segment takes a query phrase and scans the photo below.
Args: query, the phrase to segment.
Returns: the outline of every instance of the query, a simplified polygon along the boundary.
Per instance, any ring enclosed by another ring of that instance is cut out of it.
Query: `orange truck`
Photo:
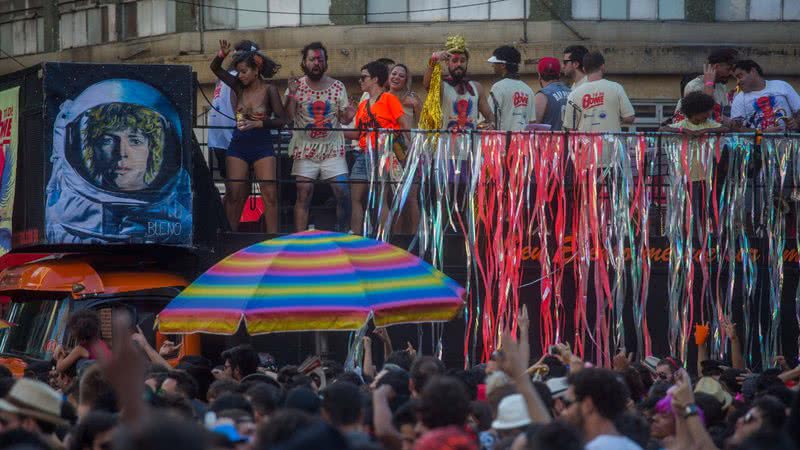
[[[158,349],[164,337],[154,330],[154,321],[157,315],[189,282],[184,276],[157,263],[157,259],[139,255],[122,256],[117,255],[55,254],[46,257],[8,268],[0,272],[0,296],[10,297],[10,304],[5,318],[7,325],[0,333],[0,364],[10,368],[15,376],[22,376],[27,365],[33,361],[49,361],[58,345],[71,346],[66,326],[70,313],[87,308],[98,310],[101,319],[102,337],[111,344],[111,316],[118,309],[127,309],[153,346]],[[200,353],[200,342],[198,334],[183,337],[180,353],[169,361],[174,365],[182,356]]]

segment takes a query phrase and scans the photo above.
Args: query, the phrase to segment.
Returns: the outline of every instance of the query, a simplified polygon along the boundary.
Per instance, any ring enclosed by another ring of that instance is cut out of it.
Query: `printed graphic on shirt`
[[[472,120],[473,109],[475,108],[474,101],[470,98],[461,98],[452,103],[451,117],[447,124],[447,129],[455,128],[462,129],[474,129],[475,125]]]
[[[513,94],[513,104],[515,108],[523,107],[527,107],[529,100],[528,94],[524,92],[518,91]]]
[[[757,98],[751,105],[754,112],[750,117],[745,117],[745,125],[754,128],[763,129],[778,126],[783,126],[783,119],[790,119],[791,113],[778,104],[776,97],[771,95]]]
[[[333,108],[329,99],[324,100],[318,100],[311,102],[307,105],[307,112],[312,121],[307,124],[305,128],[333,128],[333,122],[328,118]],[[323,130],[313,130],[308,132],[309,137],[313,139],[325,138],[330,132]]]

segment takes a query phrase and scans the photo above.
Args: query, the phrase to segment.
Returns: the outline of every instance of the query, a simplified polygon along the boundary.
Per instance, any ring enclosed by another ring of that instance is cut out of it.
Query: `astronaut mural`
[[[48,244],[85,244],[148,243],[192,245],[192,194],[188,158],[191,129],[187,129],[193,103],[187,98],[187,104],[177,104],[163,92],[170,92],[145,81],[115,77],[92,82],[72,97],[59,84],[46,82],[47,97],[53,115],[51,167],[46,189],[45,234]],[[47,75],[66,80],[84,80],[86,77],[71,77],[66,73],[86,65],[57,65],[59,73]],[[114,68],[135,66],[104,66],[103,73],[120,72]],[[60,100],[56,110],[51,101]],[[145,70],[153,75],[153,67]]]

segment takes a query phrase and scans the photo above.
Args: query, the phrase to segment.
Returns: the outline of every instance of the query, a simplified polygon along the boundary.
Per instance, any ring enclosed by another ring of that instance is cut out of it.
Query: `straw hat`
[[[63,402],[62,396],[46,384],[39,381],[26,378],[21,378],[15,382],[5,399],[0,399],[0,410],[15,414],[29,417],[60,426],[68,425],[68,422],[61,417],[61,410]]]

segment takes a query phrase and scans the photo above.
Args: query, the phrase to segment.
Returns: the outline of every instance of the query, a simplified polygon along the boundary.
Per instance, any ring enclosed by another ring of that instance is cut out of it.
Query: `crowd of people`
[[[293,226],[299,232],[308,227],[309,207],[316,179],[331,185],[336,201],[338,231],[362,232],[369,171],[373,169],[365,154],[367,147],[379,148],[378,134],[366,131],[375,128],[401,130],[396,133],[380,133],[382,140],[391,135],[394,152],[389,163],[396,170],[402,170],[411,137],[406,131],[419,128],[421,116],[435,114],[437,128],[457,131],[488,129],[517,132],[531,130],[594,132],[618,132],[635,121],[635,111],[622,85],[604,78],[606,70],[604,55],[580,45],[566,47],[561,58],[547,57],[539,58],[536,73],[541,90],[534,92],[520,74],[521,54],[515,47],[506,45],[497,48],[487,62],[493,65],[498,81],[489,89],[469,77],[470,50],[461,36],[449,37],[443,50],[432,53],[421,85],[432,99],[419,97],[413,90],[413,76],[406,65],[385,57],[363,65],[359,79],[361,99],[352,102],[343,83],[327,75],[329,53],[323,44],[316,41],[302,48],[300,66],[305,76],[290,79],[282,98],[272,78],[281,68],[249,40],[236,44],[234,57],[226,71],[221,65],[232,49],[225,40],[210,67],[221,81],[216,87],[209,124],[218,127],[209,131],[208,144],[216,156],[226,184],[225,209],[231,226],[235,231],[248,193],[248,171],[251,167],[260,183],[268,232],[277,232],[276,168],[271,130],[290,126],[293,130],[288,150],[294,161],[291,173],[298,183]],[[733,131],[781,132],[800,128],[800,95],[785,81],[764,79],[764,70],[753,60],[741,59],[736,49],[724,48],[711,51],[701,75],[684,80],[674,116],[660,130],[692,135]],[[419,207],[413,192],[409,197],[396,231],[414,232],[419,219]],[[354,140],[358,153],[351,168],[345,157],[347,140]],[[437,65],[443,75],[437,86],[430,85]],[[727,86],[735,77],[736,87]]]
[[[466,368],[448,368],[435,356],[418,354],[409,342],[403,350],[394,349],[387,329],[375,329],[371,335],[385,348],[383,363],[373,360],[371,336],[363,337],[364,355],[354,367],[314,356],[299,365],[279,365],[265,350],[243,344],[216,355],[181,357],[174,367],[167,362],[180,346],[168,341],[157,351],[124,313],[114,316],[112,350],[103,342],[99,316],[89,309],[75,313],[67,326],[73,350],[56,352],[53,360],[28,366],[23,378],[15,379],[7,368],[0,366],[0,448],[33,450],[222,449],[480,450],[661,449],[800,449],[800,398],[797,394],[800,366],[792,367],[795,358],[777,357],[774,367],[755,374],[746,368],[735,324],[723,323],[731,362],[709,359],[707,327],[698,326],[695,335],[699,363],[692,368],[673,357],[635,359],[621,350],[608,368],[593,367],[564,344],[555,345],[533,363],[529,346],[529,321],[524,308],[519,317],[519,337],[506,330],[489,361]]]

